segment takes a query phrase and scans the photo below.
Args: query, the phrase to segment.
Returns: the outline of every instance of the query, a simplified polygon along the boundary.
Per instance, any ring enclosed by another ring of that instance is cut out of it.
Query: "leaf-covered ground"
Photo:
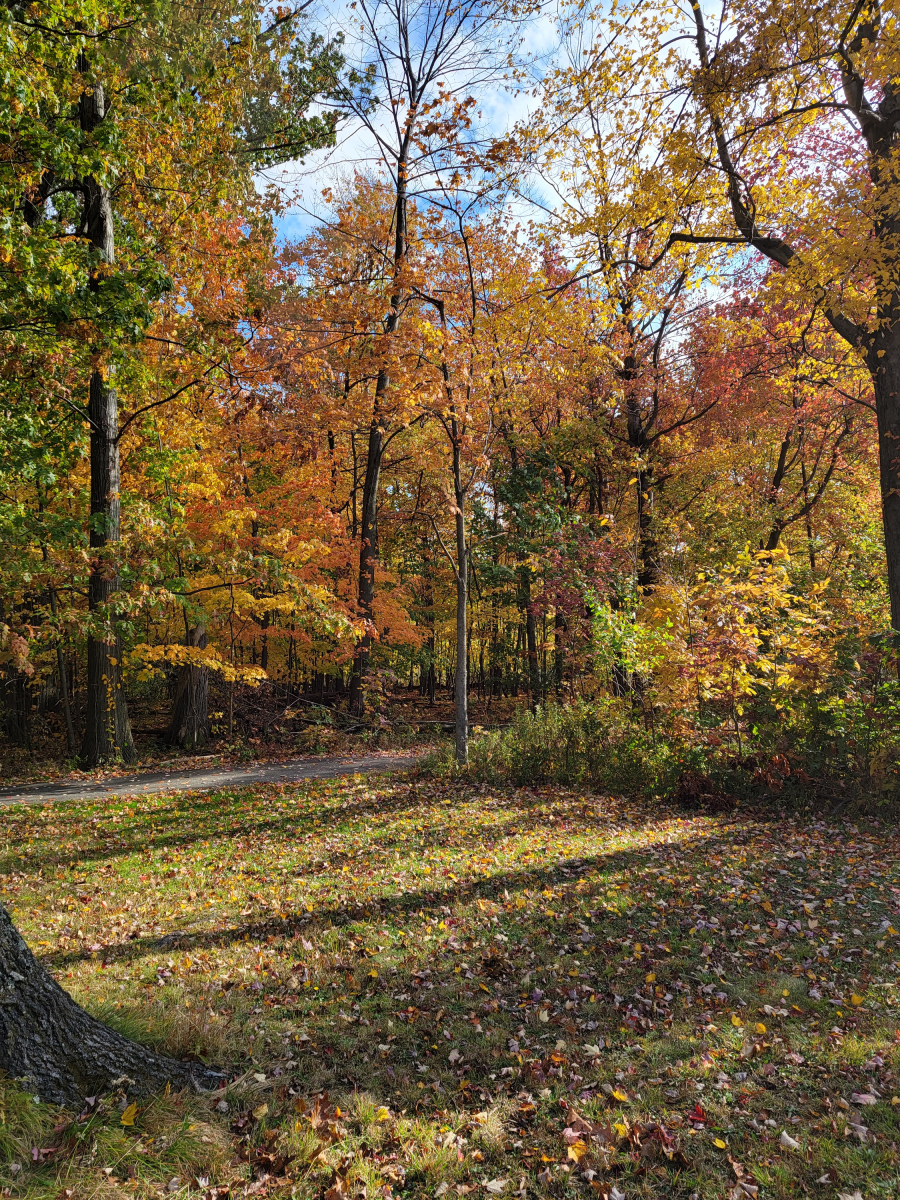
[[[6,1084],[0,1094],[0,1185],[12,1196],[76,1198],[155,1195],[311,1197],[540,1196],[681,1197],[895,1196],[900,1182],[900,1023],[894,977],[900,949],[898,837],[894,828],[683,815],[581,793],[495,790],[416,779],[356,779],[7,813],[1,895],[30,944],[82,1003],[132,1035],[233,1066],[234,1084],[206,1100],[170,1095],[129,1108],[123,1096],[104,1097],[82,1114],[59,1114]]]

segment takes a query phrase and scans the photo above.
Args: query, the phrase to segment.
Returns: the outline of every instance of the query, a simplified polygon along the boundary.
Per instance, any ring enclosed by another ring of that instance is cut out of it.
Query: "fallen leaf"
[[[504,1191],[508,1182],[508,1179],[494,1179],[485,1184],[485,1190],[493,1194],[498,1194]]]
[[[782,1147],[789,1148],[793,1150],[797,1150],[801,1149],[801,1144],[789,1135],[786,1131],[782,1131],[779,1142]]]
[[[253,1115],[255,1119],[260,1120],[268,1114],[269,1110],[268,1104],[264,1102],[264,1103],[253,1109]]]
[[[122,1112],[120,1120],[122,1126],[133,1126],[135,1122],[135,1118],[137,1113],[137,1104],[133,1102]]]

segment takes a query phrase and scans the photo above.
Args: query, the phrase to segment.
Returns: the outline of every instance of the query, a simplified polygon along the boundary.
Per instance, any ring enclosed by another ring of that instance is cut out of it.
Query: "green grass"
[[[111,1095],[79,1122],[5,1085],[0,1092],[0,1192],[37,1198],[181,1195],[304,1197],[547,1196],[703,1197],[895,1196],[900,1182],[900,1040],[894,962],[900,953],[898,838],[893,828],[763,821],[750,816],[686,817],[658,808],[560,789],[505,789],[381,777],[7,811],[1,897],[32,947],[81,1003],[133,1037],[226,1064],[234,1075],[222,1112],[204,1097],[164,1096],[139,1104],[133,1127],[120,1124],[125,1098]]]

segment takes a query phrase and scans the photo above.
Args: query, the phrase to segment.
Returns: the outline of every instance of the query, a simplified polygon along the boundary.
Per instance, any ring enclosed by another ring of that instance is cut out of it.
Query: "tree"
[[[810,321],[829,324],[865,366],[872,380],[878,424],[881,495],[892,627],[900,630],[900,459],[895,450],[900,431],[900,247],[898,154],[900,150],[900,27],[878,2],[851,0],[815,7],[758,0],[706,5],[694,0],[688,12],[647,4],[635,15],[576,4],[585,47],[583,57],[552,76],[547,91],[551,114],[537,121],[538,133],[556,142],[556,162],[563,172],[570,129],[585,129],[590,111],[593,161],[615,159],[629,178],[640,178],[632,216],[637,225],[653,232],[660,250],[649,264],[630,254],[626,259],[645,270],[686,246],[730,246],[740,255],[749,248],[775,266],[784,298],[805,297]],[[621,193],[603,203],[621,206]]]
[[[270,105],[248,113],[244,71],[261,55],[275,74],[298,63],[280,36],[291,29],[287,13],[278,13],[267,30],[265,6],[237,1],[230,12],[151,2],[142,7],[111,1],[107,4],[53,4],[38,17],[31,5],[8,4],[0,15],[0,35],[7,66],[0,98],[4,150],[0,179],[3,330],[17,348],[50,356],[64,347],[71,352],[76,371],[88,376],[87,405],[63,400],[90,429],[90,547],[87,720],[82,755],[87,764],[134,755],[122,683],[122,648],[119,629],[120,443],[126,428],[171,397],[165,396],[135,409],[120,429],[113,373],[131,365],[133,347],[149,333],[159,300],[173,285],[159,265],[196,222],[197,198],[220,202],[229,194],[253,195],[251,166],[295,154],[333,137],[333,121],[303,118],[310,96],[301,93],[298,107]],[[218,1072],[169,1060],[114,1033],[80,1009],[39,965],[0,909],[0,1066],[50,1100],[72,1105],[120,1080],[139,1092],[171,1084],[208,1087],[223,1080]],[[116,255],[116,231],[121,232],[124,254]],[[323,50],[327,75],[334,55]],[[194,385],[196,379],[181,384],[176,395]]]
[[[506,62],[504,28],[509,23],[508,10],[502,0],[464,0],[458,5],[442,0],[359,0],[357,25],[362,47],[359,87],[347,91],[343,101],[368,131],[393,192],[392,244],[388,261],[391,284],[382,323],[383,336],[388,341],[395,336],[409,301],[409,282],[406,276],[409,251],[409,207],[428,199],[436,177],[452,174],[458,167],[457,149],[471,123],[468,111],[475,103],[474,94],[501,74]],[[388,392],[393,382],[387,364],[379,368],[372,394],[360,520],[359,603],[371,626],[378,552],[377,514],[380,476],[390,422]],[[368,629],[358,645],[351,690],[351,708],[358,713],[364,708],[364,688],[373,637]]]
[[[307,117],[313,93],[333,85],[341,59],[335,46],[295,38],[300,8],[281,11],[269,21],[263,4],[239,0],[221,10],[153,2],[137,7],[112,0],[103,5],[52,6],[38,21],[26,5],[6,6],[0,25],[13,68],[4,85],[8,154],[1,203],[8,215],[20,211],[25,224],[10,219],[4,226],[6,329],[29,341],[72,343],[88,378],[85,403],[68,404],[88,425],[91,450],[89,629],[87,649],[88,699],[82,758],[87,765],[134,754],[122,682],[120,567],[121,511],[119,396],[115,380],[152,324],[159,300],[174,288],[181,264],[167,275],[167,251],[190,242],[190,229],[204,225],[209,198],[253,197],[252,169],[302,155],[333,140],[336,116]]]
[[[5,909],[0,905],[0,1066],[10,1078],[20,1080],[44,1101],[79,1108],[87,1095],[98,1095],[116,1085],[139,1094],[162,1089],[168,1084],[198,1090],[219,1087],[227,1080],[222,1073],[199,1063],[182,1063],[159,1054],[120,1035],[82,1010],[40,965],[13,926]]]

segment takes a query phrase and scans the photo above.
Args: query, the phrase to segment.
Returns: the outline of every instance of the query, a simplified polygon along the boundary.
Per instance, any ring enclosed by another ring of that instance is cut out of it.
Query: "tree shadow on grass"
[[[175,930],[160,937],[138,937],[104,946],[95,951],[49,952],[42,957],[47,965],[59,971],[79,962],[101,959],[106,964],[134,962],[147,955],[178,949],[188,952],[221,948],[249,940],[263,942],[272,938],[294,937],[301,933],[306,939],[329,929],[340,928],[371,918],[402,923],[414,914],[439,914],[454,906],[484,900],[498,902],[528,892],[562,886],[579,892],[580,899],[590,899],[606,886],[606,876],[615,875],[630,879],[673,843],[666,838],[636,848],[558,860],[547,865],[495,872],[481,878],[452,883],[440,889],[430,888],[370,897],[363,901],[345,900],[310,913],[301,911],[263,917],[219,930]],[[702,856],[722,847],[723,838],[714,832],[690,840],[691,851]],[[607,920],[614,924],[622,918],[616,910],[603,908]],[[334,866],[322,873],[333,874]]]

